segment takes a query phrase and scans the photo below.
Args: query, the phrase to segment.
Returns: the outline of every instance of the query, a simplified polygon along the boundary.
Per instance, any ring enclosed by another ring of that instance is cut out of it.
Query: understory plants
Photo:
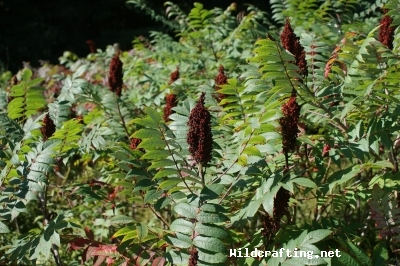
[[[115,45],[79,58],[71,52],[65,52],[58,65],[43,64],[39,69],[23,69],[14,76],[5,73],[0,78],[0,265],[207,265],[399,265],[400,220],[399,194],[400,102],[399,92],[400,42],[400,3],[396,0],[366,2],[337,0],[271,0],[270,14],[249,5],[243,11],[236,5],[208,10],[199,2],[187,13],[171,2],[166,2],[166,15],[159,15],[140,0],[128,0],[127,4],[132,5],[162,22],[171,33],[152,32],[150,40],[141,36],[134,39],[132,50],[122,51]],[[282,249],[312,252],[312,256],[277,255]],[[246,257],[238,255],[256,249],[276,255]],[[335,252],[335,257],[321,257],[322,251]]]

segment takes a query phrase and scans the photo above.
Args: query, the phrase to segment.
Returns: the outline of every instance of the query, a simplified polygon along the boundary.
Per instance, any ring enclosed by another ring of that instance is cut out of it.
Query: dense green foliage
[[[130,4],[145,9],[176,32],[177,40],[162,32],[151,32],[151,41],[141,37],[134,40],[132,51],[120,51],[115,45],[81,59],[66,51],[60,65],[44,65],[37,69],[23,69],[12,79],[8,72],[0,75],[0,170],[0,262],[5,265],[193,265],[367,265],[396,265],[400,239],[399,172],[400,101],[399,94],[400,35],[396,29],[400,22],[400,4],[397,0],[377,1],[372,5],[360,4],[356,1],[290,0],[271,0],[272,13],[268,14],[253,6],[236,16],[234,3],[225,10],[217,8],[208,10],[197,2],[188,15],[172,2],[166,2],[166,18],[155,15],[142,1],[130,0]],[[315,257],[238,257],[230,256],[232,249],[273,251],[297,249],[319,255],[321,251],[340,251],[340,255],[331,258]],[[123,86],[121,95],[107,85],[119,78],[118,67],[109,69],[110,65],[120,66],[119,57],[123,64]],[[379,8],[383,5],[392,19],[385,29]]]

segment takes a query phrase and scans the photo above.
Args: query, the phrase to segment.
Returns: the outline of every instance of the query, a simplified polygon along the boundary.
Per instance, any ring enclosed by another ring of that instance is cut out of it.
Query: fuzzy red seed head
[[[294,49],[295,41],[296,43],[297,38],[290,24],[290,23],[289,19],[287,19],[283,30],[280,36],[281,41],[282,45],[284,48],[292,53],[293,53]]]
[[[263,222],[263,227],[262,232],[263,236],[269,238],[275,234],[280,228],[281,220],[282,218],[285,214],[289,205],[290,196],[290,192],[285,189],[281,187],[277,193],[275,197],[274,202],[273,217],[272,217],[268,214],[264,217]]]
[[[300,43],[300,42],[299,38],[295,35],[290,23],[289,19],[287,19],[285,25],[284,29],[281,34],[280,36],[281,42],[283,47],[291,53],[293,54],[296,60],[295,64],[300,68],[300,74],[304,76],[307,76],[308,72],[305,56],[306,55],[304,49]]]
[[[215,83],[217,86],[227,84],[227,77],[225,76],[224,67],[221,65],[218,70],[218,74],[216,78],[215,79]],[[219,86],[218,89],[220,89]]]
[[[296,101],[296,97],[292,95],[287,102],[282,105],[282,111],[284,116],[279,121],[281,128],[283,151],[287,153],[294,151],[296,147],[296,140],[299,132],[298,125],[299,118],[300,114],[300,107]]]
[[[180,78],[180,76],[179,67],[177,67],[175,71],[170,74],[170,80],[168,84],[169,85],[171,84]]]
[[[46,140],[52,136],[56,130],[56,129],[55,125],[53,121],[50,117],[48,113],[44,118],[43,121],[43,125],[41,129],[40,129],[44,140]]]
[[[277,193],[274,200],[274,217],[279,220],[284,216],[285,212],[289,205],[290,193],[289,191],[281,187]]]
[[[110,65],[108,80],[109,87],[111,91],[115,93],[118,97],[121,96],[122,87],[123,83],[123,79],[122,66],[123,66],[122,62],[119,57],[119,55],[115,55],[112,59]]]
[[[219,67],[218,74],[215,79],[215,89],[218,93],[218,99],[217,99],[219,102],[226,97],[225,95],[218,92],[221,88],[221,85],[223,85],[227,84],[227,78],[224,71],[224,67],[222,65]]]
[[[140,143],[141,143],[141,139],[136,138],[132,138],[131,140],[130,138],[130,149],[132,150],[136,150]]]
[[[386,15],[387,10],[384,10],[384,15],[381,21],[380,21],[379,38],[380,42],[390,49],[393,49],[393,43],[395,27],[390,25],[393,23],[393,19],[390,16]]]
[[[299,67],[301,75],[306,76],[308,75],[308,72],[306,58],[305,59],[306,54],[299,40],[298,39],[295,43],[294,48],[294,53],[296,60],[296,65]]]
[[[263,219],[262,223],[263,225],[263,230],[262,228],[261,233],[265,238],[269,239],[272,236],[279,230],[280,226],[280,222],[275,219],[268,214],[266,214]]]
[[[198,258],[199,258],[198,251],[194,248],[190,250],[190,256],[188,266],[197,266]]]
[[[204,107],[205,93],[202,94],[198,102],[191,112],[189,118],[188,127],[189,125],[189,130],[187,136],[187,142],[189,145],[189,151],[197,163],[207,164],[211,160],[212,146],[211,118],[209,111]]]
[[[178,101],[177,100],[177,96],[174,94],[170,94],[166,95],[166,104],[164,108],[164,115],[163,117],[165,122],[167,122],[170,120],[169,117],[173,112],[172,108],[176,106],[177,106]]]

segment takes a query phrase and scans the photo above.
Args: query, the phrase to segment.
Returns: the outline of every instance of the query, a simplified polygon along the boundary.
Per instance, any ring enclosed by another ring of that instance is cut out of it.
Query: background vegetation
[[[58,65],[47,63],[35,68],[29,65],[14,75],[8,72],[1,73],[0,110],[0,261],[5,265],[330,265],[397,265],[400,227],[398,150],[399,146],[399,36],[398,32],[400,3],[396,0],[370,2],[307,0],[270,1],[268,13],[250,4],[243,12],[234,4],[212,9],[196,2],[188,12],[171,2],[165,4],[165,14],[157,12],[143,1],[130,0],[126,3],[148,15],[164,27],[166,31],[151,31],[148,38],[141,36],[134,39],[132,50],[113,44],[81,58],[69,50],[63,54]],[[340,250],[340,257],[324,258],[267,257],[263,258],[229,257],[229,249],[276,250],[283,248],[315,252]]]

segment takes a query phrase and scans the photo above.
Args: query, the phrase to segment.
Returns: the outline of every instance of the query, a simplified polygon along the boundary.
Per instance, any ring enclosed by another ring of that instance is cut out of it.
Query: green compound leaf
[[[143,239],[147,237],[148,233],[148,229],[147,225],[146,225],[143,223],[138,223],[136,226],[136,230],[138,239],[138,243],[141,243]]]
[[[226,248],[224,244],[219,239],[211,237],[197,236],[197,237],[193,239],[193,243],[196,247],[204,249],[210,251],[215,252],[226,253]]]
[[[115,216],[110,219],[111,225],[126,224],[128,224],[134,222],[135,220],[131,217],[123,215],[117,215]]]
[[[199,221],[203,223],[220,223],[225,222],[229,220],[226,216],[220,213],[210,213],[202,211],[202,212],[199,213],[197,217],[198,221]]]
[[[175,220],[171,223],[170,228],[171,230],[182,233],[188,234],[192,233],[192,232],[194,228],[194,224],[189,221],[180,218],[180,219]]]
[[[152,189],[148,191],[147,191],[144,197],[144,203],[146,204],[160,198],[164,192],[163,190],[158,190]]]
[[[201,235],[206,236],[215,237],[221,239],[225,239],[229,237],[229,233],[223,228],[216,225],[211,224],[197,223],[195,227],[195,231]]]
[[[178,214],[184,217],[194,219],[192,218],[196,218],[196,212],[195,208],[190,205],[187,203],[179,203],[174,206],[174,211]]]
[[[10,231],[8,227],[6,226],[8,225],[6,225],[0,221],[0,234],[3,233],[9,233]]]
[[[223,263],[226,262],[227,258],[225,253],[206,253],[205,251],[201,250],[199,250],[198,253],[199,259],[200,261],[208,263],[213,264]]]
[[[170,236],[169,237],[168,235],[166,240],[172,244],[174,246],[180,248],[188,248],[193,244],[190,238],[189,237],[185,238],[184,239],[181,235],[180,238],[180,239]]]
[[[7,112],[8,116],[12,119],[16,119],[21,118],[26,119],[32,115],[37,113],[39,109],[44,107],[46,103],[43,95],[44,87],[34,86],[44,80],[40,78],[30,81],[29,80],[32,75],[32,71],[29,69],[24,69],[21,75],[22,80],[20,84],[13,86],[10,91],[10,96],[13,98],[7,107]]]

